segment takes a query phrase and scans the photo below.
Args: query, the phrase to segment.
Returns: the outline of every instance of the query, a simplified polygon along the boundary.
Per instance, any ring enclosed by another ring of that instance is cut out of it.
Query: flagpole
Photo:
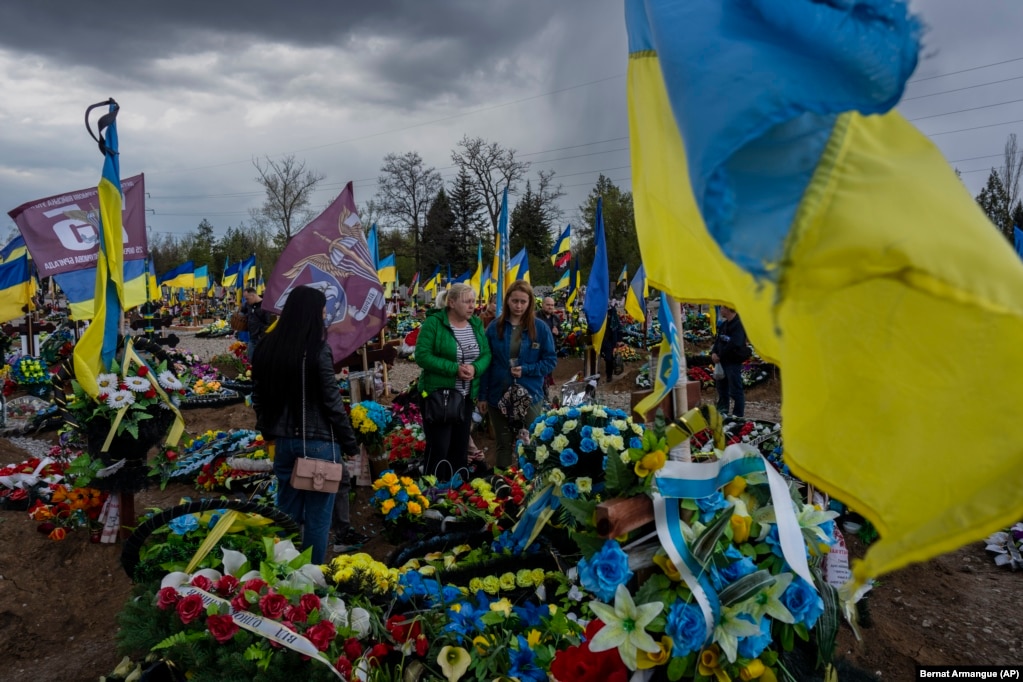
[[[689,411],[687,389],[687,370],[684,351],[684,336],[680,302],[669,295],[667,299],[670,307],[670,311],[675,325],[680,350],[678,379],[673,389],[673,413],[674,419],[679,419]],[[674,461],[691,462],[692,458],[689,441],[685,439],[678,445],[669,450],[669,458]]]

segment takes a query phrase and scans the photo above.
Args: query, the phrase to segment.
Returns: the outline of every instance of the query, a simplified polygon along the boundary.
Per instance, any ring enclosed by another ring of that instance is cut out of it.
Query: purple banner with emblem
[[[98,257],[99,219],[97,186],[28,202],[7,213],[18,226],[41,277],[45,277],[95,267]],[[147,255],[147,241],[146,236],[144,174],[121,180],[124,197],[122,217],[125,261],[144,259]]]
[[[352,185],[350,181],[334,202],[320,215],[294,236],[279,258],[267,284],[263,299],[263,307],[279,314],[291,290],[304,284],[322,290],[327,298],[328,341],[336,364],[350,355],[367,341],[377,335],[386,323],[385,298],[355,205]]]

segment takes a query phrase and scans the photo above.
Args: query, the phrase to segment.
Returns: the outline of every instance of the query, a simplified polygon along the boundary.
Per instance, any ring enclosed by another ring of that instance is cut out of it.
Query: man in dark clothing
[[[741,373],[743,364],[752,354],[747,344],[747,337],[738,313],[732,308],[721,306],[720,314],[724,321],[718,327],[718,334],[712,347],[711,358],[713,362],[720,363],[724,371],[724,378],[715,380],[718,393],[717,410],[723,414],[729,413],[736,417],[744,418],[744,390]],[[730,398],[734,403],[734,411],[729,412]]]
[[[246,316],[248,337],[247,354],[250,362],[251,362],[256,345],[264,336],[272,321],[270,313],[262,309],[261,305],[262,299],[256,292],[255,288],[249,287],[244,290],[244,303],[241,310]]]
[[[554,340],[556,350],[560,336],[560,319],[555,311],[555,302],[553,298],[549,297],[545,297],[542,302],[541,312],[537,316],[538,319],[548,325],[552,333]],[[545,394],[548,394],[549,388],[554,385],[553,374],[547,374],[544,379],[544,384]]]
[[[623,330],[616,306],[611,305],[608,310],[606,327],[600,350],[600,356],[605,360],[605,369],[607,377],[607,382],[611,382],[614,377],[615,363],[615,356],[614,351],[619,341],[622,341]]]

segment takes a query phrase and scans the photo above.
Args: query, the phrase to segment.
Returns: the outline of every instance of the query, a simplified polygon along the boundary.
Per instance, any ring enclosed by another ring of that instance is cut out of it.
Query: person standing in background
[[[718,333],[712,348],[711,357],[713,362],[720,363],[724,372],[724,378],[715,380],[718,393],[717,410],[723,414],[730,414],[740,418],[744,417],[744,390],[741,373],[743,364],[752,354],[747,342],[747,337],[742,323],[737,312],[730,307],[720,306],[720,314],[724,321],[718,326]],[[729,413],[730,399],[734,405],[733,411]]]

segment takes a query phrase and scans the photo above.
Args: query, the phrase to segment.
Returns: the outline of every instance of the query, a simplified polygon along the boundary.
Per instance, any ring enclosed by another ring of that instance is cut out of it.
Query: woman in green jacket
[[[439,479],[448,480],[455,471],[467,466],[467,452],[472,420],[472,407],[478,395],[480,378],[490,364],[491,353],[481,321],[473,316],[476,295],[472,288],[464,284],[453,284],[447,294],[444,307],[429,311],[419,331],[415,353],[416,362],[423,370],[419,379],[419,387],[423,400],[424,432],[427,446],[424,473],[437,475]]]

